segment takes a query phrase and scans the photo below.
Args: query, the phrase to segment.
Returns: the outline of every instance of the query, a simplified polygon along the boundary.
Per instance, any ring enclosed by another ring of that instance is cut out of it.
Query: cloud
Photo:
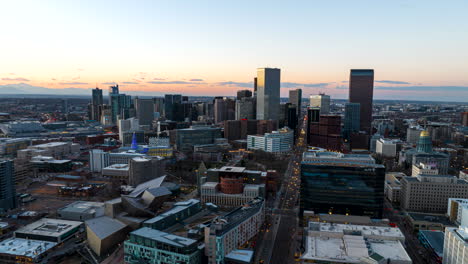
[[[468,92],[468,86],[375,86],[375,89],[382,90],[406,91],[441,91],[446,92]]]
[[[294,88],[298,87],[309,88],[323,88],[331,84],[333,84],[333,82],[327,83],[302,83],[288,82],[284,82],[280,84],[282,88]]]
[[[253,88],[253,82],[241,82],[228,81],[224,82],[221,82],[215,83],[216,85],[223,86],[238,87],[242,87]]]
[[[164,80],[166,80],[166,78],[153,78],[153,80],[159,81]]]
[[[104,82],[100,84],[109,85],[113,85],[117,83],[115,82]]]
[[[19,77],[17,78],[3,78],[0,80],[7,81],[19,81],[28,82],[31,80],[24,78]]]
[[[61,82],[58,84],[63,85],[86,85],[89,83],[83,82]]]
[[[53,78],[50,80],[55,81],[56,81],[56,78]]]
[[[121,82],[124,84],[140,84],[137,82]]]
[[[196,82],[200,82],[204,80],[202,79],[190,79],[189,81]]]
[[[379,83],[392,84],[410,84],[412,83],[402,81],[398,81],[384,80],[376,80],[375,82]]]
[[[150,81],[146,83],[157,84],[203,84],[199,82],[194,82],[180,81]]]
[[[80,68],[78,68],[77,71],[84,71],[86,69]]]

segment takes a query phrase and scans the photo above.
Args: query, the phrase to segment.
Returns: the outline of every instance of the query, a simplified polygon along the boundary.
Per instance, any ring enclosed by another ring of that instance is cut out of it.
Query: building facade
[[[256,94],[257,100],[257,109],[256,113],[257,117],[256,120],[278,120],[280,100],[280,75],[281,77],[280,69],[272,68],[258,68],[257,71],[257,80],[256,84],[257,90]]]
[[[360,103],[360,130],[366,131],[369,135],[371,133],[372,123],[373,101],[374,79],[374,69],[352,69],[350,73],[349,94],[349,103]]]
[[[247,148],[254,150],[261,150],[266,152],[277,153],[279,154],[288,152],[292,150],[294,143],[294,131],[286,127],[276,131],[274,131],[271,133],[266,133],[262,136],[263,135],[247,135]]]
[[[313,108],[319,108],[321,114],[329,114],[330,112],[330,95],[320,94],[318,95],[311,95],[309,99],[310,99],[310,104],[309,106]]]

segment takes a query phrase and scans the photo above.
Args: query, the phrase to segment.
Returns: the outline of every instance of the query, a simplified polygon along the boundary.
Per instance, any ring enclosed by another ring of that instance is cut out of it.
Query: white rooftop
[[[115,164],[111,165],[107,167],[103,168],[103,170],[129,170],[129,168],[128,164]]]
[[[0,242],[0,254],[6,254],[29,257],[34,259],[35,258],[57,245],[55,242],[43,241],[27,239],[17,238],[12,237],[7,239]]]
[[[43,218],[39,220],[23,227],[17,230],[15,233],[35,234],[37,235],[58,237],[81,225],[82,223],[77,221],[73,221],[47,218]]]
[[[316,222],[309,222],[309,225],[306,242],[306,250],[301,259],[308,260],[341,263],[361,263],[364,258],[371,258],[374,254],[378,254],[386,259],[412,262],[401,243],[404,241],[404,236],[398,228],[371,226],[324,223]]]

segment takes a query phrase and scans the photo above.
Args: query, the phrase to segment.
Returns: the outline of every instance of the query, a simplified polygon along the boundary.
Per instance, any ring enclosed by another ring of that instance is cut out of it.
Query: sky
[[[22,83],[49,88],[104,88],[113,83],[118,83],[123,91],[149,91],[190,95],[234,95],[238,89],[253,88],[252,81],[259,67],[281,67],[282,96],[287,96],[289,89],[302,88],[304,96],[325,92],[334,98],[347,99],[349,70],[353,68],[370,68],[375,70],[375,99],[404,99],[468,101],[468,1],[397,0],[389,1],[362,0],[298,1],[214,1],[98,0],[90,1],[17,0],[0,2],[0,85],[10,85]]]

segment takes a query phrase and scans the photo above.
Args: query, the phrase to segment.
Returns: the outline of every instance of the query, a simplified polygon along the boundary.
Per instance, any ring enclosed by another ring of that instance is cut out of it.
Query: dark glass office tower
[[[352,69],[350,74],[349,95],[349,103],[360,103],[360,129],[370,134],[371,133],[372,117],[372,109],[374,81],[374,69]]]
[[[302,215],[304,210],[314,211],[316,213],[344,214],[369,216],[372,218],[382,218],[384,195],[385,167],[376,163],[369,155],[349,154],[345,154],[333,152],[305,152],[301,167],[301,195],[300,206]]]
[[[0,212],[5,212],[9,210],[17,207],[17,206],[14,177],[14,166],[13,161],[9,160],[0,160]]]
[[[166,94],[164,99],[165,105],[165,115],[166,119],[174,121],[177,116],[177,106],[181,104],[182,102],[182,95],[178,94]]]

